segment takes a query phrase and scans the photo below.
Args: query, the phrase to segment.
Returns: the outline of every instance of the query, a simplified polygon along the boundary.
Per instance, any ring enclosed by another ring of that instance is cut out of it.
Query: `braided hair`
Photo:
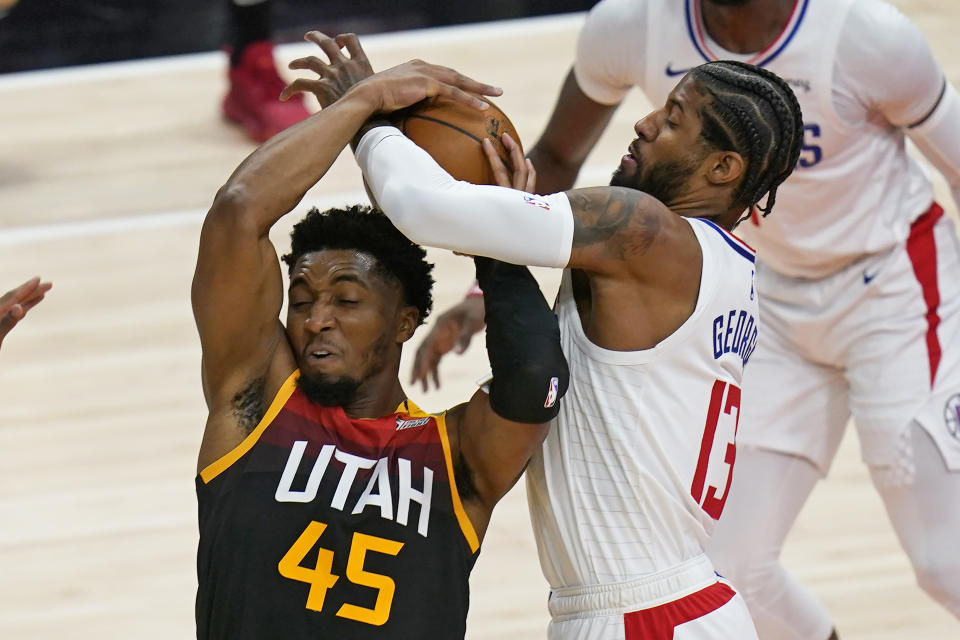
[[[803,126],[801,110],[795,94],[786,82],[774,73],[750,64],[734,61],[715,61],[693,68],[692,74],[701,89],[713,98],[700,109],[704,139],[717,149],[737,152],[746,159],[746,173],[734,198],[734,203],[741,203],[749,210],[756,206],[766,217],[775,205],[777,187],[790,175],[797,163],[802,146]],[[757,206],[764,194],[768,194],[765,208]]]

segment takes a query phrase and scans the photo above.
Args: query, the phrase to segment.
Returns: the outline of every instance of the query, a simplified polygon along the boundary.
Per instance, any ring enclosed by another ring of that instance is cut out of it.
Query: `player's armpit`
[[[451,449],[458,475],[458,487],[463,475],[468,477],[471,493],[462,497],[471,521],[482,540],[492,510],[497,502],[512,488],[525,469],[530,459],[543,443],[548,431],[548,424],[519,423],[503,419],[491,409],[489,396],[484,390],[477,390],[469,402],[448,412],[448,429],[453,421],[450,416],[458,414],[459,418],[456,428],[451,430]]]

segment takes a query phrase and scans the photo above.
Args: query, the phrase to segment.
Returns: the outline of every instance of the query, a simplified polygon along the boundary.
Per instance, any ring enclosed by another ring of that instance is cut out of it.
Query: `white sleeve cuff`
[[[383,140],[392,136],[396,136],[405,137],[399,129],[393,126],[384,125],[375,127],[367,131],[362,137],[356,147],[355,154],[358,163],[363,168],[365,160],[373,149]]]

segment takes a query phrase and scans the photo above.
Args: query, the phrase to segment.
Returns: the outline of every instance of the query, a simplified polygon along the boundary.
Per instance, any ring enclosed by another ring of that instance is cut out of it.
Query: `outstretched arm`
[[[301,200],[308,189],[319,181],[359,129],[374,114],[403,107],[433,96],[443,95],[473,105],[478,99],[472,93],[492,92],[491,88],[449,71],[446,75],[405,77],[403,84],[388,82],[374,93],[357,84],[373,72],[354,35],[350,34],[331,38],[313,31],[306,36],[324,51],[330,64],[312,56],[301,63],[319,68],[320,78],[311,82],[309,90],[341,98],[324,102],[325,109],[268,140],[243,161],[219,191],[204,222],[192,290],[192,302],[202,348],[204,391],[210,413],[200,457],[201,468],[238,444],[249,424],[239,424],[233,404],[250,389],[269,396],[296,366],[278,318],[283,299],[282,279],[276,252],[269,239],[269,229]]]
[[[363,124],[376,113],[392,111],[440,94],[470,105],[484,104],[474,94],[494,94],[497,90],[450,71],[430,75],[408,73],[401,82],[391,82],[390,72],[375,92],[367,90],[361,81],[373,72],[354,34],[331,37],[312,31],[305,37],[319,46],[329,63],[314,55],[294,62],[292,66],[316,70],[318,79],[300,79],[284,90],[283,98],[305,89],[317,95],[325,109],[271,138],[244,160],[218,193],[204,223],[192,294],[194,310],[204,356],[204,381],[209,405],[214,399],[210,396],[231,397],[251,375],[262,375],[283,335],[278,319],[283,296],[278,260],[267,233],[276,221],[299,203],[308,189],[319,181]]]
[[[240,164],[217,194],[203,224],[192,290],[192,302],[203,353],[204,388],[210,410],[227,402],[253,378],[264,375],[284,335],[278,316],[283,301],[282,280],[276,252],[269,238],[269,230],[285,214],[296,206],[309,188],[320,180],[358,129],[371,114],[371,107],[362,100],[344,100],[278,134],[262,145]]]
[[[393,127],[379,127],[366,133],[357,147],[356,156],[367,181],[382,209],[407,236],[418,243],[521,264],[582,269],[602,275],[647,277],[665,255],[675,254],[679,247],[691,248],[692,234],[688,224],[655,199],[639,191],[617,187],[595,187],[542,196],[497,186],[477,185],[455,181],[432,158]]]

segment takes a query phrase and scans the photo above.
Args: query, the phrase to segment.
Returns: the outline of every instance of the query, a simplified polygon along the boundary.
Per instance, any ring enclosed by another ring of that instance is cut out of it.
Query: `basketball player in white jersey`
[[[851,413],[856,421],[863,457],[922,588],[960,617],[960,369],[960,262],[953,225],[934,201],[930,182],[904,148],[909,137],[949,182],[956,202],[960,189],[960,101],[915,26],[890,5],[876,0],[603,0],[589,13],[578,44],[577,57],[546,131],[529,155],[537,169],[539,189],[549,192],[571,187],[580,167],[628,90],[637,85],[657,105],[689,68],[717,58],[747,61],[778,73],[794,88],[804,113],[804,146],[797,169],[780,190],[776,216],[743,224],[737,231],[758,250],[757,279],[764,330],[745,383],[735,482],[710,553],[723,574],[743,591],[762,639],[826,640],[833,626],[824,607],[783,569],[778,560],[784,538],[818,479],[827,473]],[[442,316],[440,322],[453,336],[464,323],[476,325],[477,298],[470,298]],[[424,382],[444,350],[431,335],[420,352],[415,376]]]
[[[728,231],[766,195],[766,212],[774,206],[777,187],[795,167],[802,142],[802,118],[794,94],[779,77],[750,65],[724,62],[699,66],[684,77],[659,109],[636,124],[637,139],[630,144],[609,186],[574,190],[541,197],[519,190],[457,182],[393,126],[374,126],[359,139],[355,153],[375,201],[403,232],[425,244],[526,264],[567,268],[556,306],[571,379],[563,410],[528,471],[531,510],[543,568],[551,586],[551,639],[598,638],[602,640],[756,638],[753,626],[740,595],[717,575],[703,550],[728,497],[744,366],[755,349],[758,334],[753,252]],[[328,103],[331,92],[372,116],[395,90],[447,70],[418,61],[369,77],[338,54],[329,62],[305,62],[321,79],[295,82],[291,87],[311,90]],[[501,185],[526,185],[528,170],[517,145],[506,142],[513,152],[512,164],[519,169],[512,177],[485,144]]]

